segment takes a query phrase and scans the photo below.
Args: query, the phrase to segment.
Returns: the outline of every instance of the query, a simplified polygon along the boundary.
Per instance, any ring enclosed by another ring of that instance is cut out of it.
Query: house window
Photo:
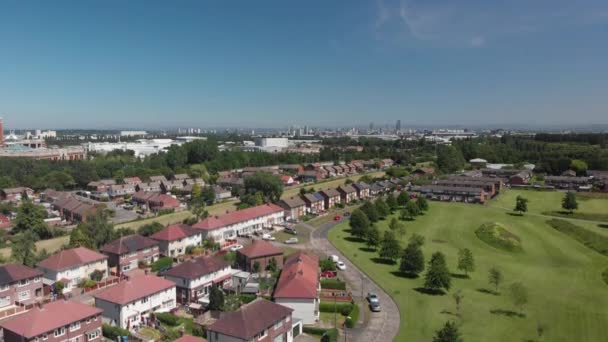
[[[35,277],[34,279],[34,283],[35,281],[36,283],[41,281],[41,277]]]
[[[2,284],[4,285],[0,285],[0,292],[5,291],[9,289],[9,285],[7,284]]]
[[[24,286],[29,285],[30,282],[29,279],[25,279],[20,281],[19,282],[18,286],[20,287]]]
[[[80,329],[80,325],[81,326],[79,321],[77,322],[71,323],[69,327],[70,332],[71,331],[74,331]]]
[[[89,318],[86,319],[86,324],[90,324],[91,320],[90,316]]]
[[[141,302],[143,304],[148,302],[149,298],[147,297],[146,297],[142,299]]]
[[[101,333],[99,329],[97,329],[87,334],[87,340],[91,341],[92,340],[99,338],[101,335]]]
[[[256,336],[259,339],[265,338],[267,335],[267,331],[266,329],[264,330]]]
[[[275,323],[274,328],[275,330],[280,329],[283,325],[283,321],[281,320],[282,321],[277,321],[279,322]]]
[[[39,340],[39,339],[37,336],[34,340],[34,342],[38,342]]]
[[[47,340],[48,338],[48,334],[43,334],[42,339],[43,340]]]
[[[54,337],[58,337],[64,335],[65,333],[65,329],[63,326],[62,328],[56,329],[54,332]]]

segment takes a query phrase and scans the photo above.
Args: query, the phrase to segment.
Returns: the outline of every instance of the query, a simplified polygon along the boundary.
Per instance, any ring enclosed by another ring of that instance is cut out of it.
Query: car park
[[[293,237],[295,238],[290,238],[284,241],[285,244],[297,244],[298,242],[298,238],[297,238]]]
[[[243,245],[239,244],[236,244],[234,245],[229,248],[231,252],[232,251],[236,251],[243,248]]]
[[[337,262],[336,263],[336,267],[340,270],[346,270],[346,266],[343,261],[339,261]]]

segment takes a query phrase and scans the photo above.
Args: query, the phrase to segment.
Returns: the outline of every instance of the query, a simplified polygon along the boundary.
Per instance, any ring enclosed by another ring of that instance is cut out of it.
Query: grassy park
[[[405,248],[407,238],[414,233],[423,235],[426,241],[422,248],[427,263],[432,253],[439,251],[444,253],[453,276],[451,290],[443,295],[430,295],[414,290],[423,286],[425,271],[416,279],[404,277],[398,271],[398,264],[390,265],[378,259],[378,254],[366,248],[365,243],[350,237],[348,223],[342,223],[330,231],[331,242],[387,291],[397,301],[401,314],[400,332],[396,340],[429,341],[435,332],[448,320],[456,321],[466,341],[599,341],[608,336],[608,313],[605,309],[608,304],[608,287],[601,276],[608,266],[608,258],[561,232],[552,228],[546,223],[549,218],[539,213],[560,209],[562,193],[509,190],[489,206],[467,204],[431,202],[427,214],[405,222],[407,233],[400,245]],[[469,278],[463,277],[456,269],[458,250],[467,247],[474,255],[476,268]],[[507,289],[514,282],[520,282],[529,290],[528,302],[523,308],[523,313],[513,304]],[[602,199],[579,200],[579,210],[592,213],[608,206],[608,200]],[[503,272],[504,280],[499,287],[499,295],[493,294],[493,288],[488,282],[488,270],[495,266]],[[529,212],[523,216],[513,215],[512,210],[518,193],[529,199]],[[520,247],[515,250],[506,249],[486,238],[493,236],[506,241],[515,239]],[[596,233],[605,233],[606,229],[599,228],[596,223],[571,220],[577,225]],[[464,296],[459,315],[452,294],[461,289]],[[543,339],[538,338],[537,329],[539,323],[546,327]],[[376,224],[381,230],[387,229],[389,219]],[[475,232],[484,225],[483,231],[482,240]]]

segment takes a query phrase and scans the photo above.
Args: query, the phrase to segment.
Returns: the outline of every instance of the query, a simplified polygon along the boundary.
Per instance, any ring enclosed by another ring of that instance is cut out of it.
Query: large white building
[[[216,242],[222,243],[226,240],[234,239],[238,236],[250,235],[265,228],[268,228],[275,224],[279,224],[284,222],[284,209],[274,204],[265,204],[259,206],[231,212],[220,216],[212,216],[208,217],[194,225],[192,227],[202,232],[203,239],[212,239]]]
[[[165,152],[172,145],[180,144],[172,139],[140,139],[133,142],[120,142],[116,143],[104,142],[95,143],[91,142],[84,144],[84,145],[88,152],[94,152],[105,153],[117,150],[121,150],[123,151],[130,150],[134,151],[135,156],[140,157],[158,153]]]
[[[288,138],[284,138],[260,137],[261,138],[256,138],[255,143],[256,147],[261,150],[267,152],[279,152],[283,150],[288,148],[289,143],[288,142]]]
[[[168,280],[152,275],[142,275],[123,282],[95,295],[95,306],[103,311],[103,317],[104,321],[112,325],[116,325],[125,329],[131,329],[136,326],[143,325],[149,317],[150,313],[157,312],[168,312],[176,307],[176,288],[174,283]]]
[[[37,268],[43,272],[43,282],[47,285],[52,285],[59,281],[65,284],[63,293],[68,292],[78,287],[78,284],[81,280],[90,278],[93,272],[98,271],[103,272],[103,278],[107,277],[108,271],[108,267],[107,262],[108,256],[82,247],[75,248],[63,250],[38,263]]]

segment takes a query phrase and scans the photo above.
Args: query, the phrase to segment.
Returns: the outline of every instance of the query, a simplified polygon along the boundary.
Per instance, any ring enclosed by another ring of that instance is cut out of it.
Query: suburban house
[[[371,197],[373,197],[377,196],[383,192],[384,191],[384,187],[379,184],[379,182],[376,182],[370,185],[369,193]]]
[[[87,184],[88,189],[99,192],[107,192],[110,186],[115,185],[116,185],[116,181],[112,179],[102,179],[104,180],[92,181]]]
[[[186,261],[168,270],[164,275],[166,279],[172,281],[177,287],[176,293],[178,303],[185,305],[192,303],[209,304],[208,297],[212,286],[217,285],[221,288],[232,279],[232,271],[230,263],[210,256],[202,256],[197,258]]]
[[[228,313],[207,327],[207,340],[210,342],[248,342],[253,341],[258,342],[292,342],[293,338],[292,309],[269,301],[265,299],[259,298],[251,302],[240,307],[237,311]]]
[[[529,170],[524,170],[514,174],[509,177],[509,181],[511,185],[525,185],[529,184],[530,181],[532,176],[532,172]]]
[[[141,275],[122,282],[103,291],[94,295],[95,301],[95,306],[103,311],[103,315],[104,321],[112,325],[116,325],[124,329],[131,329],[137,326],[145,324],[151,312],[168,312],[176,307],[176,288],[175,283],[160,277],[153,275]]]
[[[482,188],[486,193],[490,197],[494,197],[497,193],[494,181],[484,181],[478,180],[471,178],[460,177],[460,179],[454,179],[438,180],[433,182],[433,184],[446,186],[450,186],[472,188]]]
[[[286,260],[279,278],[277,282],[273,296],[275,302],[289,308],[293,309],[293,317],[297,319],[301,319],[304,325],[316,324],[319,319],[320,289],[321,291],[319,276],[319,260],[317,256],[303,252],[299,252]]]
[[[328,210],[332,208],[337,204],[339,204],[341,200],[340,198],[340,194],[337,190],[333,189],[328,189],[319,191],[319,194],[323,197],[324,201],[324,207],[327,211]]]
[[[232,212],[223,215],[215,216],[210,216],[192,226],[201,232],[204,239],[212,239],[216,242],[223,243],[227,240],[235,239],[238,236],[246,236],[260,231],[264,228],[269,228],[276,224],[284,223],[284,209],[274,204],[266,204]]]
[[[477,188],[461,187],[437,185],[425,185],[421,186],[412,186],[410,190],[419,193],[420,195],[433,200],[458,202],[473,203],[485,203],[487,195],[482,188]]]
[[[201,231],[193,228],[193,227],[183,224],[175,224],[164,228],[164,229],[150,236],[150,238],[159,242],[159,248],[160,254],[171,257],[176,257],[185,254],[188,247],[201,245],[202,241]]]
[[[582,177],[560,176],[545,176],[545,186],[552,186],[559,189],[576,190],[591,190],[591,179],[588,177]]]
[[[499,193],[503,190],[504,186],[504,179],[499,177],[476,176],[450,176],[446,179],[451,180],[461,180],[474,181],[493,182],[494,184],[494,188],[497,195]]]
[[[80,302],[72,301],[57,300],[34,308],[24,313],[0,322],[0,327],[3,331],[3,342],[39,342],[46,341],[50,342],[71,341],[85,342],[92,341],[102,341],[102,320],[101,316],[102,310]]]
[[[175,342],[204,342],[205,340],[200,337],[196,337],[191,335],[184,334],[179,338],[174,341]]]
[[[30,305],[43,298],[43,287],[42,278],[43,274],[40,270],[34,269],[24,265],[18,264],[5,264],[0,267],[0,310],[13,306],[20,305]]]
[[[430,176],[435,174],[435,169],[432,167],[422,167],[415,169],[412,173],[413,176],[418,178],[421,177]]]
[[[74,197],[74,196],[69,195],[64,197],[59,198],[52,203],[52,207],[59,212],[60,216],[65,220],[69,222],[86,222],[87,216],[94,214],[97,209],[102,207],[100,206],[96,207],[96,206],[86,203]]]
[[[33,189],[26,187],[15,187],[13,188],[7,188],[0,190],[0,199],[13,202],[20,202],[24,193],[29,197],[27,198],[32,198],[35,193]]]
[[[300,196],[305,203],[307,212],[310,213],[314,214],[318,214],[324,211],[324,200],[322,196],[320,194],[316,193],[308,193]]]
[[[287,164],[285,165],[279,165],[279,170],[282,172],[284,172],[292,174],[297,174],[300,172],[304,171],[304,167],[300,164]]]
[[[118,275],[138,268],[139,263],[144,263],[148,265],[156,261],[159,257],[159,242],[153,239],[139,235],[135,234],[124,236],[116,240],[101,247],[99,251],[108,256],[108,264],[110,268],[115,267]]]
[[[37,268],[44,273],[44,285],[51,286],[60,280],[65,285],[63,292],[65,293],[77,288],[79,282],[84,279],[89,279],[93,272],[98,271],[103,272],[103,279],[107,276],[108,267],[107,262],[108,256],[88,249],[83,247],[78,247],[60,251],[54,254],[38,263]]]
[[[134,184],[130,184],[126,183],[128,184],[116,185],[111,185],[108,190],[108,195],[112,198],[122,197],[135,194],[136,192],[136,187]]]
[[[180,207],[180,201],[177,199],[169,195],[143,191],[139,191],[132,196],[132,200],[139,205],[148,209],[148,210],[155,211],[171,209],[176,209]]]
[[[175,174],[173,177],[174,180],[178,180],[183,181],[190,178],[188,174],[183,173],[181,174]]]
[[[137,184],[142,183],[141,179],[138,177],[127,177],[123,179],[123,183],[126,184],[136,185]]]
[[[163,175],[159,175],[161,176],[150,176],[149,179],[150,182],[167,182],[167,178]]]
[[[294,178],[288,175],[281,175],[280,178],[281,181],[284,186],[289,186],[294,184]]]
[[[298,197],[291,197],[281,200],[278,204],[279,206],[285,209],[285,218],[288,220],[298,220],[300,217],[305,215],[306,211],[306,204],[303,200]]]
[[[476,169],[482,168],[486,168],[487,162],[488,164],[487,160],[480,158],[476,158],[469,160],[469,162],[473,168],[478,168]]]
[[[357,191],[352,185],[348,184],[349,185],[343,185],[338,187],[337,190],[340,194],[341,199],[342,203],[349,203],[358,199],[357,192]]]
[[[139,183],[135,184],[135,188],[136,192],[142,191],[147,192],[152,192],[159,193],[161,192],[162,184],[160,181],[151,181],[153,182],[143,183]]]
[[[277,265],[280,270],[283,264],[283,251],[269,242],[262,240],[255,240],[249,245],[236,251],[236,261],[240,268],[249,272],[253,272],[256,262],[260,265],[260,271],[266,270],[269,264],[271,259],[275,259]]]
[[[351,185],[355,188],[356,192],[358,198],[363,200],[369,197],[370,197],[370,186],[367,184],[363,182],[356,182]]]
[[[231,191],[220,186],[216,185],[212,186],[212,188],[215,195],[215,201],[218,202],[229,199],[233,196],[232,195]]]
[[[380,169],[386,169],[391,167],[394,165],[394,161],[391,159],[383,159],[379,161],[379,165]]]

